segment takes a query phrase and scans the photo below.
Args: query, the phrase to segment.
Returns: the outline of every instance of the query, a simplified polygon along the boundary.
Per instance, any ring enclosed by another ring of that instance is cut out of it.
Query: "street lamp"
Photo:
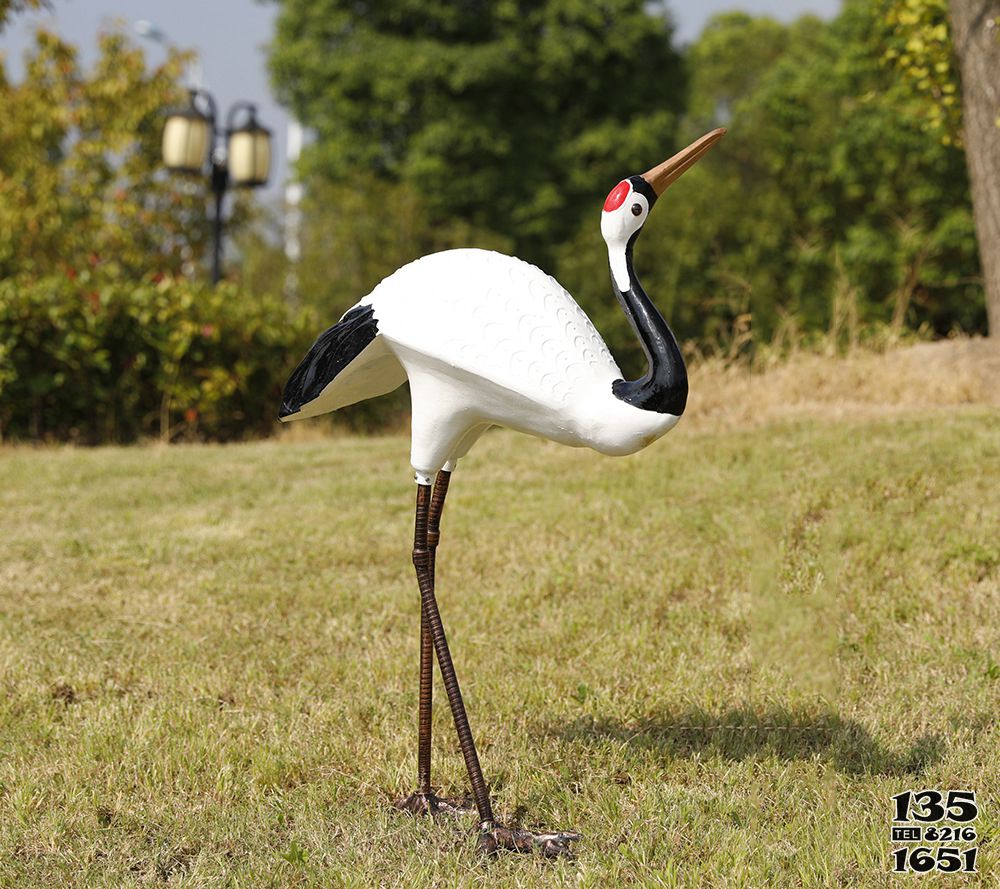
[[[162,154],[165,166],[171,171],[190,174],[203,174],[207,161],[210,165],[209,180],[215,203],[213,226],[214,241],[212,275],[213,283],[218,283],[221,277],[223,215],[222,210],[224,196],[229,186],[255,188],[266,184],[271,164],[271,131],[257,122],[255,105],[244,101],[235,103],[228,112],[225,128],[220,132],[217,127],[217,107],[214,98],[206,89],[189,89],[189,103],[186,108],[172,112],[168,116],[163,131]],[[236,119],[242,113],[245,120],[236,127]]]

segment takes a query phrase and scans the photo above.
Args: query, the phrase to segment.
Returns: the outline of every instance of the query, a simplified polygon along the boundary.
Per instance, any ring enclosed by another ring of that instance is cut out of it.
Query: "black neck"
[[[680,416],[685,409],[688,392],[688,382],[685,364],[676,340],[668,324],[641,287],[635,274],[632,259],[632,247],[639,232],[635,233],[626,247],[626,262],[630,285],[629,291],[621,291],[615,283],[616,295],[633,329],[639,338],[648,361],[648,368],[645,376],[633,381],[618,380],[613,385],[613,393],[618,398],[641,409]]]

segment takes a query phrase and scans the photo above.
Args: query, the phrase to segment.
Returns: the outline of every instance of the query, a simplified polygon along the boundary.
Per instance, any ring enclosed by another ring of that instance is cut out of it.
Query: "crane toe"
[[[479,851],[489,856],[496,856],[502,851],[529,853],[537,849],[546,858],[566,858],[570,859],[574,857],[571,844],[581,839],[581,835],[575,832],[565,831],[534,832],[523,828],[511,828],[495,824],[483,828],[479,836],[478,845]]]

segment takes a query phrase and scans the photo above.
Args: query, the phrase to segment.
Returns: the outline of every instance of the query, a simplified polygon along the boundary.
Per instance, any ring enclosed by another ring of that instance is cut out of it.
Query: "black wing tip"
[[[286,382],[277,419],[282,421],[301,411],[302,407],[316,399],[325,387],[374,339],[378,332],[373,309],[371,305],[358,305],[349,310],[338,323],[329,328],[320,335]]]

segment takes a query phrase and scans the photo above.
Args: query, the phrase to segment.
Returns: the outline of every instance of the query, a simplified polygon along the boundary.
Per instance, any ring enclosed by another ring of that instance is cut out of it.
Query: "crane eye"
[[[640,216],[642,212],[642,206],[638,203],[634,203],[631,207],[631,212],[633,216]]]

